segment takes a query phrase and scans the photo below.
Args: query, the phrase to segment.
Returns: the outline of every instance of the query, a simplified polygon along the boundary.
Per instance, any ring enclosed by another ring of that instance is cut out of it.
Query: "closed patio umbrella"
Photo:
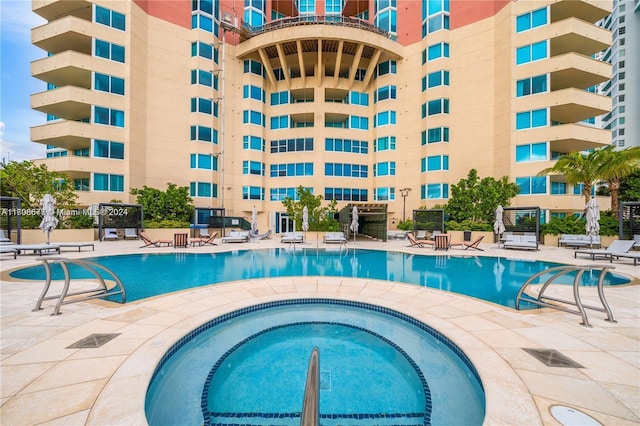
[[[43,213],[43,218],[39,226],[42,231],[47,233],[47,244],[51,243],[50,242],[50,234],[57,225],[58,224],[58,220],[55,216],[54,212],[55,200],[51,194],[45,194],[41,202]]]
[[[352,212],[352,221],[350,225],[350,230],[353,232],[354,236],[354,244],[356,239],[356,235],[358,231],[359,225],[358,210],[356,206],[354,206]]]
[[[257,234],[258,229],[257,218],[257,210],[255,206],[254,206],[252,210],[252,214],[251,227],[252,234]]]
[[[303,209],[302,220],[302,229],[305,233],[305,242],[306,240],[306,233],[309,229],[309,222],[308,207],[304,205]]]
[[[503,216],[504,210],[502,206],[500,205],[499,204],[495,211],[494,232],[497,236],[498,243],[500,239],[501,234],[505,232],[505,228],[503,220]]]
[[[595,198],[591,198],[586,206],[586,234],[590,236],[595,236],[599,235],[599,231],[600,227],[599,222],[600,217],[599,206]]]

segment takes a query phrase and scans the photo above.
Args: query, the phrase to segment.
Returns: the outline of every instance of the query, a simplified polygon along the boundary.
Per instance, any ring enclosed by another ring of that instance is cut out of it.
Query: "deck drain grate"
[[[96,348],[100,347],[116,337],[120,335],[120,333],[111,333],[109,334],[92,334],[78,341],[67,347],[67,349],[76,348]]]
[[[552,367],[579,368],[584,368],[583,366],[554,349],[545,349],[523,348],[524,352],[525,351],[540,361],[547,366]]]

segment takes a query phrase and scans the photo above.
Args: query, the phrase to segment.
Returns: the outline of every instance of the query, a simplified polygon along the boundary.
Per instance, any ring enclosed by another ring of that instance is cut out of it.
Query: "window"
[[[192,46],[191,57],[202,57],[211,60],[213,60],[217,65],[218,61],[218,50],[210,44],[198,41],[199,42],[192,42]]]
[[[213,18],[197,13],[192,15],[192,29],[200,29],[210,33],[217,33],[217,24],[214,26]]]
[[[275,164],[270,165],[270,177],[285,177],[308,176],[313,176],[313,163],[309,162],[310,163],[297,163]]]
[[[329,15],[330,14],[340,14],[342,10],[343,6],[343,0],[325,0],[325,14]]]
[[[191,98],[191,112],[197,112],[205,114],[212,115],[213,113],[214,103],[211,99],[201,98]],[[217,116],[217,112],[213,115]],[[216,105],[217,108],[217,104]]]
[[[93,173],[93,189],[96,191],[101,191],[124,192],[124,176],[120,175],[109,174]]]
[[[97,39],[94,39],[94,54],[95,56],[123,63],[125,62],[125,48],[122,46]]]
[[[198,69],[191,71],[191,84],[202,85],[208,87],[212,87],[218,91],[218,76],[213,74],[214,73],[207,71]]]
[[[374,95],[374,103],[388,99],[396,99],[396,86],[392,85],[388,85],[390,86],[385,86],[378,88]]]
[[[386,125],[396,125],[396,111],[382,111],[384,112],[377,113],[374,117],[374,122],[373,124],[374,128]]]
[[[438,127],[436,128],[432,128],[422,132],[422,145],[433,143],[444,142],[449,142],[449,127]]]
[[[251,0],[245,1],[244,12],[244,23],[251,27],[258,27],[264,25],[266,20],[265,9],[265,0]]]
[[[289,128],[290,126],[290,119],[288,115],[285,115],[281,116],[271,117],[270,122],[270,128],[273,129],[282,129]]]
[[[195,197],[217,197],[217,188],[218,190],[217,184],[213,184],[208,182],[190,182],[190,196]]]
[[[98,73],[94,73],[94,88],[95,90],[107,92],[122,95],[124,95],[124,79],[116,77]]]
[[[362,178],[368,178],[368,166],[366,165],[353,164],[333,163],[325,163],[325,176],[351,177]]]
[[[448,14],[441,14],[433,17],[424,22],[422,26],[422,33],[423,39],[426,35],[442,30],[448,30],[450,25],[450,19]]]
[[[368,154],[368,142],[348,139],[332,138],[325,138],[325,150],[329,152],[343,152],[363,154]]]
[[[395,200],[395,188],[391,187],[380,187],[374,189],[374,201],[391,201]]]
[[[354,188],[325,188],[325,200],[330,201],[334,200],[339,201],[359,201],[364,202],[368,201],[368,190],[364,189]]]
[[[265,192],[264,188],[260,187],[252,186],[243,186],[242,189],[243,199],[248,200],[246,199],[253,200],[264,200],[264,196]]]
[[[190,169],[198,169],[211,170],[218,171],[218,158],[211,154],[190,154]]]
[[[449,185],[446,183],[432,183],[434,184],[421,185],[421,199],[445,199],[449,198]]]
[[[266,97],[265,91],[261,88],[256,86],[250,85],[243,85],[243,98],[246,99],[251,98],[265,103]]]
[[[89,186],[89,178],[79,178],[73,180],[74,184],[74,189],[77,191],[89,191],[90,187]]]
[[[547,58],[547,40],[517,48],[516,55],[516,64],[519,65],[542,59]]]
[[[257,151],[265,152],[265,143],[264,139],[256,136],[243,135],[243,149],[257,150]]]
[[[546,185],[547,177],[539,177],[535,176],[533,177],[517,177],[515,183],[520,187],[520,191],[519,195],[547,194]]]
[[[431,73],[426,76],[427,84],[427,88],[437,87],[442,85],[449,86],[449,71],[442,70]]]
[[[368,94],[353,91],[349,93],[349,104],[365,106],[368,106]]]
[[[126,27],[126,20],[125,15],[96,5],[94,13],[94,22],[108,26],[120,30],[125,31]]]
[[[252,73],[260,76],[265,77],[264,69],[263,65],[259,62],[251,60],[245,60],[244,63],[244,73]]]
[[[397,28],[397,17],[396,0],[374,0],[374,7],[375,11],[374,20],[374,25],[379,28],[394,35],[396,34]]]
[[[567,194],[567,184],[563,182],[551,182],[551,194],[554,195],[562,195]]]
[[[117,110],[103,107],[94,106],[94,123],[101,124],[118,127],[124,127],[124,111]]]
[[[449,58],[449,43],[442,42],[430,46],[425,50],[426,54],[423,55],[423,64],[428,61],[432,61],[441,58]]]
[[[243,124],[253,124],[265,127],[265,115],[257,111],[251,110],[243,110]]]
[[[422,105],[422,118],[429,116],[441,114],[443,113],[448,114],[449,112],[449,99],[442,98],[436,100],[430,101]]]
[[[438,155],[436,156],[431,156],[422,159],[422,165],[421,169],[422,172],[429,171],[440,171],[445,170],[443,171],[449,170],[449,159],[448,155]]]
[[[385,137],[381,137],[377,139],[374,143],[374,151],[376,152],[390,150],[396,150],[396,136],[387,136]]]
[[[281,91],[283,92],[278,92],[272,93],[270,97],[271,99],[271,105],[279,105],[286,104],[290,103],[290,93],[287,91]]]
[[[537,110],[522,112],[516,114],[516,129],[519,130],[539,127],[543,127],[547,125],[547,109],[540,109]]]
[[[73,150],[73,155],[76,156],[85,157],[89,157],[90,155],[89,148],[80,148],[82,149],[77,149]]]
[[[524,31],[541,26],[546,25],[548,20],[547,15],[547,7],[540,9],[517,16],[516,21],[516,32],[520,32]]]
[[[354,116],[350,116],[349,118],[350,122],[349,124],[349,128],[353,129],[368,130],[368,118],[366,117]]]
[[[396,74],[396,61],[390,60],[389,61],[385,61],[378,64],[376,68],[376,72],[375,77],[380,76],[388,74]]]
[[[523,162],[546,161],[547,159],[547,143],[545,142],[531,144],[521,145],[516,146],[516,162]]]
[[[547,74],[538,76],[524,79],[517,81],[516,90],[516,97],[526,96],[534,94],[546,92],[547,90]]]
[[[388,162],[380,162],[373,165],[373,172],[374,176],[394,176],[396,173],[396,164],[393,160]]]
[[[110,158],[117,159],[124,159],[124,145],[123,143],[104,140],[99,140],[95,139],[94,142],[94,148],[93,153],[94,157]]]
[[[271,148],[271,153],[300,152],[307,151],[313,151],[313,138],[296,138],[294,139],[273,140],[270,144]]]
[[[315,12],[315,0],[296,0],[296,3],[299,13],[304,14],[314,14]]]
[[[297,195],[297,188],[291,187],[287,188],[270,188],[270,201],[283,201],[287,197],[295,200],[299,199]]]
[[[209,127],[196,125],[190,127],[190,140],[194,141],[198,141],[211,142],[217,144],[218,142],[218,131]]]
[[[252,161],[243,161],[243,175],[252,175],[265,176],[265,167],[264,163],[260,162]]]

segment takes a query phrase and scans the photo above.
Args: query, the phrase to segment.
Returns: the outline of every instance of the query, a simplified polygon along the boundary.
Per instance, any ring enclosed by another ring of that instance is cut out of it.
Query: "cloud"
[[[16,38],[23,39],[26,35],[29,39],[31,28],[37,27],[47,23],[44,19],[31,11],[31,1],[27,0],[4,0],[0,3],[0,7],[2,18],[2,36],[9,39]]]
[[[6,125],[4,122],[0,122],[0,150],[1,156],[0,160],[9,161],[19,161],[30,160],[38,158],[44,158],[46,155],[46,148],[44,145],[28,141],[17,142],[5,140],[5,133]]]

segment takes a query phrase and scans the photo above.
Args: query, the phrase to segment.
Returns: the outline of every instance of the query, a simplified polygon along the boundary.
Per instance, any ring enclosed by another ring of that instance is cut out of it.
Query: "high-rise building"
[[[613,12],[598,24],[612,32],[612,45],[599,55],[602,60],[612,64],[612,79],[599,86],[599,92],[612,98],[612,108],[611,112],[602,117],[602,127],[612,131],[612,144],[620,149],[640,145],[640,121],[636,118],[640,116],[640,0],[613,0]]]
[[[47,53],[32,64],[32,75],[48,83],[48,91],[32,95],[32,107],[48,115],[46,124],[32,128],[31,140],[50,146],[48,167],[69,174],[84,205],[113,201],[134,202],[129,189],[147,186],[164,190],[168,182],[188,187],[197,207],[224,207],[230,216],[249,216],[254,207],[260,212],[260,226],[278,232],[289,227],[282,199],[295,196],[299,185],[338,203],[388,203],[389,221],[400,218],[403,210],[445,204],[453,186],[475,168],[481,177],[507,177],[522,188],[513,206],[540,206],[547,218],[583,209],[582,185],[569,185],[561,175],[537,176],[539,171],[552,165],[561,154],[606,146],[611,143],[611,131],[595,127],[593,118],[611,112],[611,98],[594,93],[593,88],[611,78],[611,65],[593,57],[611,46],[611,32],[595,24],[612,13],[610,1],[550,0],[523,1],[495,0],[476,2],[449,0],[321,0],[65,1],[33,1],[33,11],[49,22],[32,30],[33,43]]]

